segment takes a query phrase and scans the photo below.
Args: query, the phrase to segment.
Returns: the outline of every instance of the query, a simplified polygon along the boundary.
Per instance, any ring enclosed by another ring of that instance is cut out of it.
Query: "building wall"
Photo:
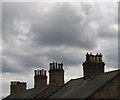
[[[90,98],[120,98],[119,95],[120,97],[120,74],[116,77],[102,88],[92,95]]]

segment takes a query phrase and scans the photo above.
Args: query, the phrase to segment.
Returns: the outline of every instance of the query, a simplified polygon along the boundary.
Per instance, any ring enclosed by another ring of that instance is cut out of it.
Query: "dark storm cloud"
[[[21,33],[23,32],[19,31],[19,28],[17,30],[15,21],[17,20],[19,22],[19,26],[20,28],[20,22],[25,21],[23,20],[28,21],[29,21],[29,16],[30,18],[29,14],[30,16],[30,11],[26,9],[29,9],[30,7],[29,3],[27,6],[25,4],[27,3],[2,3],[2,22],[3,20],[2,26],[2,30],[4,34],[2,34],[3,40],[5,42],[17,42],[10,39],[12,39],[16,38],[19,34],[23,34]]]
[[[22,71],[23,72],[27,70],[22,70],[27,68],[29,72],[30,68],[34,67],[37,68],[42,68],[47,66],[44,66],[44,64],[46,60],[44,56],[38,53],[39,54],[31,53],[26,53],[25,51],[23,52],[22,51],[18,52],[20,51],[14,51],[14,49],[9,49],[10,51],[11,52],[4,50],[3,55],[4,55],[2,61],[3,61],[2,64],[3,68],[2,69],[3,72],[20,72]],[[22,53],[21,53],[19,52],[22,52]]]
[[[99,5],[95,3],[79,3],[75,4],[67,3],[46,3],[42,2],[44,3],[3,3],[3,9],[2,13],[3,19],[3,23],[2,27],[3,31],[3,56],[6,56],[3,60],[3,72],[15,72],[15,70],[19,72],[20,71],[24,69],[35,67],[39,67],[40,68],[45,67],[43,66],[48,67],[47,64],[53,60],[56,61],[62,62],[66,64],[66,66],[78,66],[82,63],[83,59],[84,58],[81,58],[80,54],[78,55],[76,51],[80,50],[87,51],[91,51],[96,49],[102,45],[103,44],[99,44],[99,41],[107,39],[110,42],[109,38],[116,38],[116,34],[114,35],[116,31],[114,27],[110,27],[116,25],[116,20],[112,17],[110,17],[111,14],[116,17],[116,13],[112,10],[107,9],[103,8],[107,6],[109,5],[105,5],[102,9],[102,4]],[[68,48],[75,48],[71,50],[72,52],[73,53],[69,52]],[[65,47],[62,49],[58,50],[55,49],[60,47]],[[108,8],[112,7],[110,6],[110,4]],[[105,9],[105,12],[102,10]]]
[[[102,37],[107,38],[114,38],[118,37],[118,34],[114,34],[116,31],[114,32],[115,31],[111,29],[109,30],[105,30],[101,31],[100,37],[104,38]],[[110,34],[111,32],[112,34]],[[111,30],[111,31],[110,32],[110,30]]]
[[[9,60],[2,57],[2,68],[3,66],[2,71],[3,72],[16,73],[23,71],[21,70],[23,69],[20,70],[14,60],[14,62],[9,62]],[[19,65],[19,67],[20,67],[20,66]]]
[[[65,65],[64,66],[68,67],[71,66],[80,66],[82,62],[82,58],[80,54],[78,53],[76,53],[72,51],[73,52],[69,51],[71,52],[66,52],[67,50],[64,51],[63,49],[63,51],[59,50],[53,50],[49,51],[47,54],[46,52],[46,56],[50,59],[48,60],[53,61],[61,62]]]
[[[84,18],[82,14],[82,12],[80,16],[75,10],[76,9],[71,7],[69,3],[58,3],[49,13],[49,15],[44,15],[41,19],[41,16],[36,23],[33,22],[31,31],[34,33],[36,33],[33,39],[35,44],[36,42],[38,46],[69,46],[91,49],[95,48],[97,42],[95,38],[93,40],[91,34],[89,38],[87,35],[90,34],[92,33],[87,33],[88,27],[90,31],[91,30],[89,26],[86,25],[86,28],[83,23],[81,26],[81,21],[85,19]],[[96,42],[96,43],[94,42],[95,40]]]
[[[12,57],[8,58],[8,55],[6,59],[3,58],[2,61],[3,59],[2,66],[3,66],[2,71],[5,72],[17,72],[21,73],[21,70],[23,72],[27,70],[22,70],[28,68],[29,70],[27,71],[31,70],[29,69],[33,67],[39,68],[43,68],[44,66],[43,67],[44,63],[43,59],[44,61],[43,56],[41,59],[40,57],[38,58],[37,56],[31,55],[27,56],[17,55],[13,56],[12,54],[13,58],[12,60]]]

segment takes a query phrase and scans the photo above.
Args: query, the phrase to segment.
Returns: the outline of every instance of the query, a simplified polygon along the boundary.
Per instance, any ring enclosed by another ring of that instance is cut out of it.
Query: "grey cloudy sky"
[[[22,2],[6,2],[2,3],[2,43],[2,77],[3,79],[1,84],[3,84],[3,97],[9,94],[9,88],[10,80],[17,80],[24,81],[28,82],[28,88],[33,87],[33,70],[35,69],[42,68],[49,69],[49,62],[56,61],[64,63],[65,75],[65,82],[72,78],[81,77],[83,73],[82,70],[82,64],[85,60],[85,56],[86,52],[101,53],[103,54],[103,59],[106,64],[105,69],[107,71],[117,69],[118,65],[118,3],[114,2],[77,2],[73,2],[41,2],[37,3],[29,2]]]

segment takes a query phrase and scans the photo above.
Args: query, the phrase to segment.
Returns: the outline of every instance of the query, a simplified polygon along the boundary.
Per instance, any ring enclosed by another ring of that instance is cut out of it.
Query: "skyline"
[[[87,52],[91,52],[94,54],[98,53],[102,53],[103,57],[103,61],[105,62],[105,71],[113,70],[118,68],[118,10],[117,12],[118,7],[117,3],[110,2],[105,3],[97,2],[74,2],[43,2],[37,3],[33,2],[25,3],[26,2],[20,3],[15,2],[9,3],[7,2],[2,4],[2,43],[3,41],[2,50],[2,77],[3,97],[8,95],[9,91],[10,80],[26,81],[28,88],[33,87],[33,77],[34,73],[33,71],[39,68],[43,68],[48,71],[49,67],[49,63],[55,61],[60,62],[64,64],[65,76],[65,83],[72,78],[82,77],[83,73],[83,69],[82,64],[85,60],[85,55]]]

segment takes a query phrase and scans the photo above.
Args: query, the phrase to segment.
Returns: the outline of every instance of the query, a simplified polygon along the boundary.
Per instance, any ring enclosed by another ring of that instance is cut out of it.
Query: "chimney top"
[[[91,52],[90,55],[87,51],[86,56],[86,61],[92,62],[91,61],[103,62],[102,61],[102,54],[100,53],[99,55],[98,53],[95,55],[94,56]]]
[[[39,70],[34,70],[35,74],[35,76],[46,76],[46,70],[42,69],[42,70],[37,69]]]
[[[53,62],[49,64],[50,66],[50,70],[63,70],[63,63]]]
[[[26,90],[26,82],[13,81],[11,81],[11,83],[10,88],[11,86],[10,91],[11,91],[10,94],[12,94],[23,91],[24,90]]]
[[[94,56],[91,52],[90,55],[88,52],[86,55],[86,61],[84,62],[83,63],[84,79],[87,79],[94,75],[104,73],[104,68],[105,64],[102,60],[102,55],[100,52],[98,55],[98,53],[95,55]]]

